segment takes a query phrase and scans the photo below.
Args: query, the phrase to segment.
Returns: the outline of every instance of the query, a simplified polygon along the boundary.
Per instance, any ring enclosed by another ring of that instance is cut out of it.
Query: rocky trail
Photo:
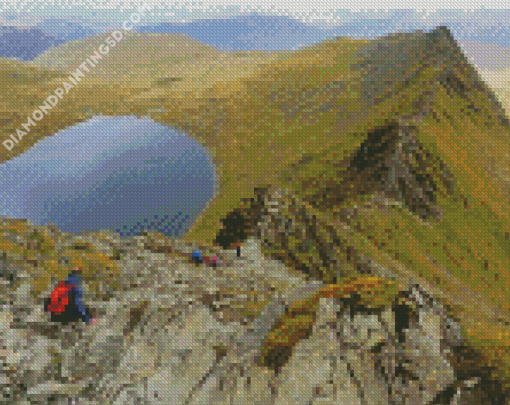
[[[461,338],[459,325],[447,315],[444,307],[418,285],[399,292],[386,307],[368,308],[348,294],[340,298],[326,294],[319,298],[310,326],[284,344],[277,345],[270,358],[263,360],[261,354],[269,336],[289,313],[299,320],[295,305],[332,288],[322,282],[291,274],[282,262],[263,256],[260,240],[252,236],[243,245],[239,259],[235,250],[216,249],[219,264],[215,267],[188,263],[193,247],[177,241],[166,253],[154,253],[144,247],[143,236],[127,240],[117,240],[117,247],[125,253],[119,264],[123,289],[107,299],[87,298],[87,303],[99,319],[95,325],[78,324],[65,326],[51,324],[46,313],[31,298],[31,286],[21,268],[13,278],[3,271],[0,342],[2,403],[11,404],[374,404],[503,404],[501,387],[490,379],[490,373],[469,363],[478,356]],[[84,282],[85,297],[95,297],[88,293]]]

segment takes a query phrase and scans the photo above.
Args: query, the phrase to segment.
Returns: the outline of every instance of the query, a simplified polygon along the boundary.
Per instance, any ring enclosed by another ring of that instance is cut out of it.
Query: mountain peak
[[[493,92],[485,83],[474,67],[469,61],[464,52],[455,40],[446,26],[439,26],[428,34],[420,30],[410,33],[389,34],[372,41],[360,50],[357,55],[360,61],[356,65],[357,69],[365,73],[362,85],[362,96],[369,105],[376,105],[393,96],[395,89],[409,86],[426,69],[433,68],[437,79],[430,82],[430,88],[422,90],[433,90],[434,83],[442,85],[449,93],[454,92],[466,100],[475,108],[476,94],[484,93],[491,103],[490,108],[504,126],[509,127],[510,123],[500,103]]]
[[[431,32],[435,34],[436,35],[442,35],[452,40],[453,40],[453,37],[450,31],[447,27],[448,26],[439,26]]]

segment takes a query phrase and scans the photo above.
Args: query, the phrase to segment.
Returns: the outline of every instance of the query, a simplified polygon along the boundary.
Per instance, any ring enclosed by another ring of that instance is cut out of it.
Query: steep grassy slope
[[[208,147],[220,178],[218,197],[213,201],[205,214],[189,235],[190,239],[212,240],[220,224],[219,220],[226,211],[238,204],[240,198],[249,197],[254,187],[263,182],[275,181],[278,172],[305,152],[315,151],[318,145],[325,146],[339,142],[331,128],[340,119],[348,125],[357,125],[367,113],[366,105],[357,96],[356,88],[359,84],[360,75],[350,69],[354,54],[365,43],[347,39],[339,39],[338,42],[327,42],[315,49],[301,51],[291,58],[281,59],[266,67],[262,67],[249,78],[218,82],[212,87],[187,93],[184,99],[179,91],[170,91],[155,98],[144,98],[141,103],[138,96],[132,98],[136,114],[143,115],[151,105],[161,104],[167,110],[159,119],[163,122],[171,122],[179,128],[195,134],[198,140]],[[347,148],[355,149],[350,142],[345,142]],[[337,108],[342,102],[346,104],[346,109]]]
[[[63,72],[53,69],[41,69],[36,67],[32,67],[25,63],[4,58],[0,60],[0,75],[4,91],[1,100],[1,119],[0,124],[3,126],[10,123],[13,119],[13,116],[23,109],[33,101],[34,95],[38,94],[45,82],[65,77]]]
[[[407,64],[397,63],[393,73],[389,67],[385,77],[383,69],[377,78],[370,69],[370,63],[376,69],[389,58],[368,56],[357,52],[364,42],[340,39],[335,43],[329,43],[299,52],[293,57],[265,68],[250,80],[220,83],[214,88],[168,106],[173,109],[163,118],[202,137],[217,159],[223,180],[220,186],[226,189],[190,232],[188,237],[210,240],[216,232],[218,215],[215,207],[228,210],[237,200],[229,198],[235,193],[240,197],[249,197],[251,187],[264,182],[274,183],[276,175],[286,166],[322,149],[338,144],[337,153],[346,157],[355,152],[371,129],[386,126],[393,120],[411,121],[416,117],[434,114],[432,100],[440,100],[433,95],[442,87],[448,89],[456,85],[446,70],[450,57],[449,51],[442,54],[440,60],[426,66],[422,61],[437,51],[420,36],[415,41],[414,54],[410,54],[411,41],[406,43],[402,35],[400,42],[402,60],[408,60]],[[487,124],[496,125],[500,113],[491,101],[484,101],[490,94],[478,96],[479,90],[473,87],[469,92],[466,115],[471,114],[475,102],[486,119],[492,115]],[[370,46],[367,51],[377,55],[378,46]],[[396,36],[391,45],[392,53],[399,40]],[[506,167],[501,160],[495,167]],[[479,85],[468,76],[467,81]],[[428,49],[428,55],[420,53]],[[507,129],[498,129],[505,134]],[[499,136],[493,136],[500,143]]]
[[[204,66],[178,81],[173,67],[139,82],[109,81],[92,77],[84,79],[73,95],[67,97],[9,155],[2,150],[0,160],[16,155],[42,137],[97,113],[149,115],[162,122],[184,130],[208,147],[220,180],[218,194],[184,239],[210,245],[222,229],[222,219],[254,195],[254,188],[272,184],[286,187],[309,206],[318,221],[343,234],[343,243],[366,257],[391,269],[403,278],[410,277],[426,285],[450,304],[453,313],[461,320],[466,337],[487,356],[487,362],[510,378],[510,324],[508,295],[510,252],[510,179],[508,175],[510,142],[508,119],[494,94],[483,82],[445,29],[438,29],[431,33],[400,34],[369,41],[340,38],[287,54],[268,57],[259,64],[226,65],[217,58],[210,73]],[[2,126],[3,136],[26,120],[27,113],[46,98],[60,78],[52,78],[29,87],[35,89],[16,110],[12,98],[2,98],[2,109],[10,120]],[[24,94],[22,82],[14,90]],[[3,240],[5,250],[12,246]]]

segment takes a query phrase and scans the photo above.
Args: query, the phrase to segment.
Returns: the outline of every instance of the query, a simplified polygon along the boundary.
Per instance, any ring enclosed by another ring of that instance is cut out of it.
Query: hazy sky
[[[393,0],[392,2],[348,0],[325,0],[315,1],[281,0],[263,1],[259,0],[243,1],[235,0],[174,2],[174,1],[144,1],[137,0],[126,2],[116,0],[58,1],[50,0],[39,2],[31,0],[4,0],[0,5],[0,10],[7,14],[0,16],[5,21],[22,12],[30,12],[30,16],[25,16],[16,23],[31,25],[48,16],[57,16],[61,18],[74,15],[111,22],[115,20],[122,21],[134,9],[144,2],[151,11],[147,21],[162,20],[187,21],[198,18],[211,18],[250,12],[265,12],[273,14],[290,16],[308,22],[338,25],[360,17],[356,12],[363,12],[363,18],[385,18],[393,10],[411,10],[416,13],[415,18],[433,24],[435,19],[450,15],[453,19],[484,20],[493,23],[501,19],[501,23],[509,24],[508,13],[510,8],[507,0],[488,0],[464,1],[456,6],[445,8],[444,0]]]

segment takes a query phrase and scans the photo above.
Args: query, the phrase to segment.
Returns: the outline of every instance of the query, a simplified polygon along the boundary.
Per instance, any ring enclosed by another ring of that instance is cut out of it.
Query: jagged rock
[[[60,395],[65,395],[69,396],[74,394],[82,388],[80,385],[66,384],[58,383],[54,381],[49,381],[37,385],[31,388],[27,392],[27,397],[33,397],[32,401],[37,398],[41,399],[45,397]]]
[[[131,375],[140,375],[144,370],[134,356],[139,352],[143,357],[149,351],[154,351],[157,355],[155,363],[150,365],[145,372],[147,377],[147,395],[156,403],[176,401],[176,403],[183,403],[190,391],[197,382],[197,376],[204,376],[217,359],[220,348],[228,345],[230,340],[235,334],[235,328],[229,328],[214,318],[211,312],[204,307],[200,306],[186,310],[168,326],[155,332],[147,331],[146,337],[134,337],[139,342],[131,348],[121,364],[121,370],[130,371]],[[151,344],[157,346],[157,350],[145,347]],[[148,357],[144,362],[150,361]],[[201,333],[196,333],[197,329]]]
[[[277,394],[277,404],[289,404],[326,403],[330,401],[334,403],[344,403],[361,404],[361,400],[358,396],[358,390],[351,378],[347,363],[341,361],[339,356],[341,352],[335,329],[331,327],[336,323],[337,317],[338,305],[334,303],[332,299],[321,299],[320,306],[312,334],[312,337],[301,342],[297,346],[290,361],[284,368],[278,377]]]
[[[383,328],[378,315],[372,314],[358,314],[350,319],[352,314],[344,313],[338,321],[338,325],[340,336],[345,346],[351,348],[358,348],[365,347],[370,349],[375,346],[384,339],[384,335]]]
[[[285,263],[263,254],[263,242],[255,235],[244,242],[242,257],[237,258],[235,252],[218,250],[214,252],[221,259],[216,268],[188,263],[191,246],[181,252],[177,243],[169,253],[155,253],[146,247],[141,238],[116,242],[124,257],[118,261],[121,272],[122,288],[103,299],[90,293],[84,283],[86,301],[99,319],[95,325],[76,324],[67,326],[52,324],[38,301],[32,298],[32,284],[24,282],[6,287],[9,304],[0,309],[0,359],[4,365],[0,370],[1,403],[69,404],[73,400],[76,405],[131,404],[289,404],[426,404],[432,400],[449,395],[454,384],[476,378],[476,366],[468,373],[456,369],[463,342],[458,322],[448,317],[442,304],[421,288],[414,287],[400,293],[391,305],[381,308],[365,308],[357,299],[320,298],[314,321],[308,334],[291,343],[279,361],[269,367],[261,360],[261,350],[268,335],[296,302],[304,302],[325,287],[324,281],[312,279],[301,273],[290,273]],[[468,395],[480,398],[490,380],[488,374],[480,374],[482,382],[470,389],[460,387],[460,401]],[[273,230],[282,235],[285,225],[274,224]],[[365,269],[376,269],[376,265],[366,258]],[[271,225],[268,217],[264,219],[269,234]],[[43,295],[52,291],[48,286]],[[280,206],[291,207],[283,201]]]
[[[259,364],[260,349],[265,338],[278,318],[285,312],[286,305],[279,293],[272,300],[263,310],[258,318],[247,328],[241,331],[220,358],[218,358],[214,365],[193,388],[185,403],[194,404],[222,404],[232,400],[244,382],[248,383],[251,373],[255,373],[254,378],[261,384],[260,379],[272,375],[265,372],[257,375]],[[267,397],[267,393],[261,392],[261,397]],[[252,396],[248,393],[247,397]]]
[[[381,370],[385,370],[385,378],[390,381],[393,391],[392,399],[402,404],[428,403],[441,391],[455,380],[455,373],[453,364],[445,361],[449,349],[444,345],[446,332],[441,326],[446,316],[444,309],[421,289],[416,287],[403,295],[410,299],[409,304],[413,307],[406,313],[407,321],[397,320],[395,331],[395,338],[387,341],[381,349],[380,360],[382,366]],[[403,317],[397,310],[394,315]],[[450,324],[454,322],[450,320]]]
[[[332,226],[320,222],[316,216],[309,212],[312,207],[307,202],[292,194],[289,189],[272,186],[255,189],[254,197],[241,201],[241,208],[236,209],[224,219],[224,229],[220,230],[216,243],[226,248],[238,242],[242,242],[251,237],[256,237],[260,242],[263,254],[284,263],[287,267],[312,279],[329,283],[333,283],[343,277],[358,274],[370,274],[370,269],[357,253],[355,248],[345,243],[345,241]],[[351,264],[355,259],[359,265]]]
[[[444,305],[419,285],[404,289],[383,308],[369,308],[354,296],[319,299],[306,308],[297,306],[349,277],[362,276],[393,278],[397,275],[357,251],[342,233],[362,231],[354,220],[360,211],[358,206],[340,209],[340,220],[322,221],[329,214],[321,209],[334,207],[351,195],[369,195],[367,203],[378,204],[388,198],[405,205],[422,220],[442,218],[434,191],[440,186],[425,170],[436,172],[449,194],[453,191],[453,180],[448,166],[419,142],[415,130],[427,114],[434,116],[434,96],[443,90],[468,102],[467,109],[475,110],[474,98],[484,95],[496,100],[461,53],[447,30],[443,26],[430,33],[398,34],[378,39],[359,49],[352,67],[368,77],[358,89],[365,108],[362,115],[430,68],[430,82],[412,104],[385,126],[371,131],[353,154],[327,163],[338,171],[318,189],[296,195],[288,188],[272,186],[258,188],[225,218],[215,246],[198,246],[147,234],[122,241],[114,232],[104,232],[100,243],[94,234],[62,235],[52,226],[46,228],[62,242],[48,253],[42,266],[40,246],[47,232],[39,233],[30,222],[0,221],[19,232],[5,232],[3,245],[16,244],[21,254],[7,250],[0,257],[0,402],[8,404],[70,404],[82,405],[125,404],[347,404],[449,404],[501,404],[504,400],[503,384],[481,365],[483,357],[463,340],[459,323],[447,315]],[[79,256],[93,250],[99,254],[105,269],[119,268],[118,286],[112,287],[108,272],[89,274],[83,285],[85,300],[98,320],[95,325],[52,325],[33,286],[55,276],[50,285],[41,287],[43,297],[49,295],[59,272],[66,272],[71,250]],[[217,267],[187,263],[196,248],[219,258]],[[298,170],[320,164],[320,159],[305,156],[282,177],[291,179]],[[269,362],[262,353],[269,336],[279,343]],[[348,83],[337,81],[318,89],[334,93]],[[486,106],[508,127],[498,102]],[[276,336],[275,330],[296,328],[301,333]],[[296,322],[280,322],[297,307]],[[227,250],[242,241],[241,257]],[[319,109],[324,112],[333,109],[333,97]],[[308,191],[316,177],[300,184]]]

